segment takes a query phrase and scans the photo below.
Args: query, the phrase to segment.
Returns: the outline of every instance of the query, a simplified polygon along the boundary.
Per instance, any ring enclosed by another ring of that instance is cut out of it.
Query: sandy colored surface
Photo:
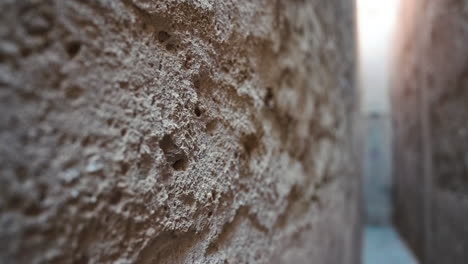
[[[353,9],[350,1],[171,1],[126,0],[72,1],[9,1],[0,2],[0,210],[0,263],[11,263],[351,263],[358,258],[358,157],[352,148],[354,132],[352,128],[356,94],[353,85],[354,40]]]

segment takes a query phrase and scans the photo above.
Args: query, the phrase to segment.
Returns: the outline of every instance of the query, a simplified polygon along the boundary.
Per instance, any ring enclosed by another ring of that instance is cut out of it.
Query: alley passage
[[[418,264],[415,258],[406,246],[394,228],[390,226],[367,226],[364,231],[363,264]]]

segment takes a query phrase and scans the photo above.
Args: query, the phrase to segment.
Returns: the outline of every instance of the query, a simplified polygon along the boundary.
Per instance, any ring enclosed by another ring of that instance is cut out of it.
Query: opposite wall
[[[456,0],[439,1],[413,0],[404,3],[398,43],[398,57],[395,69],[395,85],[393,89],[393,110],[395,133],[395,175],[397,187],[396,196],[396,221],[398,227],[416,253],[425,264],[452,263],[465,263],[468,258],[468,226],[466,225],[468,217],[468,103],[468,49],[466,44],[468,40],[468,1]]]
[[[354,70],[354,8],[351,1],[340,0],[286,1],[158,1],[138,0],[58,1],[10,1],[0,2],[0,209],[0,263],[359,263],[358,156],[353,148],[354,141],[353,120],[357,106],[353,80]]]

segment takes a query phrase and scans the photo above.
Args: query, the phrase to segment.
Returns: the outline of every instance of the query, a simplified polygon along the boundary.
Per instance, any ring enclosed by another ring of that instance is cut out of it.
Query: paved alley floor
[[[415,258],[403,242],[394,228],[390,226],[366,226],[364,236],[363,259],[364,260],[363,264],[416,264],[418,263]]]

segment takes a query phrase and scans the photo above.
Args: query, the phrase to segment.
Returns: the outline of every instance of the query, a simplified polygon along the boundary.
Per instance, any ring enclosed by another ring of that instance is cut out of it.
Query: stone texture
[[[0,240],[0,263],[276,263],[359,263],[358,157],[354,145],[353,117],[356,106],[353,84],[354,26],[352,1],[339,0],[287,1],[173,1],[128,0],[66,1],[5,0],[0,2]]]
[[[406,13],[400,27],[400,39],[398,43],[398,58],[393,99],[396,134],[396,147],[395,151],[397,187],[396,198],[396,219],[400,229],[424,263],[465,263],[468,256],[468,228],[465,223],[468,218],[468,126],[468,84],[467,80],[468,50],[465,45],[468,40],[468,2],[459,0],[440,1],[414,0],[405,2]]]

